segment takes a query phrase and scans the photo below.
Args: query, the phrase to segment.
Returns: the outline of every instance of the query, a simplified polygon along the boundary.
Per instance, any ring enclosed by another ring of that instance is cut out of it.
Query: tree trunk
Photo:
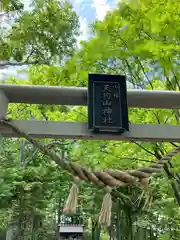
[[[116,213],[117,217],[116,224],[116,230],[117,240],[121,240],[121,230],[120,232],[121,226],[121,222],[120,224],[121,218],[121,214],[120,201],[121,200],[117,199],[117,204]]]
[[[92,227],[91,231],[92,235],[92,240],[100,240],[100,237],[101,229],[98,224],[97,220],[96,220],[92,218],[91,219],[92,223]]]

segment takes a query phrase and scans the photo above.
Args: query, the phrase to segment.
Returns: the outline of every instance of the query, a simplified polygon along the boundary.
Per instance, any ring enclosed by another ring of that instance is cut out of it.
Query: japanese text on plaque
[[[113,111],[115,111],[115,109],[113,109],[113,103],[115,103],[115,101],[119,99],[119,86],[120,85],[111,83],[109,84],[104,84],[101,93],[101,108],[102,106],[101,113],[101,123],[106,125],[107,123],[109,125],[113,124]]]

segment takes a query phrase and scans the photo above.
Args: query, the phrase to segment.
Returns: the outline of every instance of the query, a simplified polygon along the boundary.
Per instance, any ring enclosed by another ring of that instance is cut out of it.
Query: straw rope
[[[110,186],[108,187],[114,188],[122,186],[126,186],[129,184],[135,184],[139,182],[143,183],[145,179],[149,178],[150,175],[154,173],[158,173],[162,171],[164,164],[171,160],[171,158],[180,152],[180,147],[177,147],[175,150],[171,151],[165,156],[155,164],[153,164],[147,167],[136,169],[138,170],[132,170],[122,171],[115,169],[108,169],[101,171],[93,171],[86,169],[88,168],[81,167],[77,164],[60,158],[56,153],[48,149],[42,144],[15,126],[11,121],[5,120],[0,120],[0,124],[5,125],[9,127],[18,134],[26,139],[36,147],[44,154],[47,155],[57,163],[62,169],[66,170],[74,176],[79,178],[81,180],[92,183],[98,186],[103,187]]]

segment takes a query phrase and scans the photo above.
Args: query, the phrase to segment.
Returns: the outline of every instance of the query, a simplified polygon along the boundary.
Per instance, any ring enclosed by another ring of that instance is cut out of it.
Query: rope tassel
[[[69,195],[64,208],[63,211],[64,213],[68,214],[72,214],[76,213],[77,203],[77,199],[79,191],[78,185],[75,183],[74,183],[71,188],[70,191]]]
[[[102,225],[108,227],[111,225],[111,217],[112,203],[111,188],[108,187],[107,190],[107,192],[104,197],[103,200],[100,213],[99,220],[100,225]]]

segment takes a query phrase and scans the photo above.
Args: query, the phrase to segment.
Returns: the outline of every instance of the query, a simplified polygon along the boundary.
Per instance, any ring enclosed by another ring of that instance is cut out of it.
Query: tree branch
[[[164,166],[165,173],[166,171],[167,176],[170,181],[174,194],[175,197],[179,206],[180,206],[180,196],[179,191],[177,185],[175,181],[173,181],[174,175],[169,169],[166,163]]]
[[[158,123],[158,124],[162,124],[161,123],[157,113],[155,111],[151,110],[151,111],[155,117]],[[145,109],[145,112],[149,112],[150,111]]]
[[[136,142],[132,141],[132,143],[136,144],[138,146],[147,152],[147,153],[156,157],[156,154],[150,151],[144,147],[140,144]]]
[[[41,112],[42,116],[44,117],[47,122],[49,120],[47,115],[42,111]]]
[[[153,162],[156,163],[156,161],[144,159],[134,158],[135,157],[129,158],[131,157],[124,157],[120,158],[117,159],[121,160],[130,160],[139,161],[153,163]],[[107,151],[100,150],[102,151],[100,152],[113,156],[112,154]]]
[[[80,115],[84,116],[87,120],[88,116],[83,113],[78,111],[75,109],[71,110],[79,114]]]
[[[37,64],[42,65],[49,65],[49,63],[44,61],[40,61],[36,60],[38,61],[25,62],[27,61],[23,62],[11,62],[7,61],[2,63],[0,63],[0,68],[2,68],[8,66],[16,66],[31,65],[39,65]]]
[[[143,73],[151,87],[152,91],[154,89],[153,87],[153,83],[152,85],[151,81],[148,76],[146,72],[145,71],[144,67],[138,57],[136,59],[138,62],[141,68]]]
[[[171,145],[175,147],[180,147],[178,145],[172,142],[170,142]]]
[[[49,148],[50,149],[55,146],[64,146],[72,144],[76,142],[78,140],[74,140],[74,141],[68,143],[54,142],[46,144],[45,146]]]

